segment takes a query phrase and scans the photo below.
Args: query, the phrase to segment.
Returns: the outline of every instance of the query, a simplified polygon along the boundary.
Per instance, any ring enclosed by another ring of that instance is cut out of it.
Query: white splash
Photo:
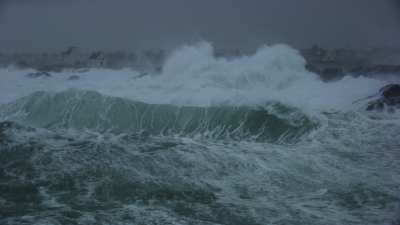
[[[55,74],[51,77],[47,77],[33,79],[24,76],[32,70],[0,69],[0,104],[9,102],[37,91],[62,91],[72,88],[97,91],[103,94],[135,100],[149,103],[204,106],[224,104],[237,105],[262,105],[269,101],[277,101],[297,107],[307,111],[351,110],[355,108],[354,101],[375,93],[386,82],[363,77],[356,78],[346,77],[339,81],[327,83],[320,80],[318,76],[305,69],[305,60],[299,52],[286,45],[263,46],[254,55],[238,57],[234,59],[218,58],[214,57],[213,48],[209,43],[202,42],[195,45],[182,47],[173,52],[166,61],[161,74],[152,74],[141,77],[139,72],[133,71],[128,69],[120,70],[93,69],[79,75],[80,79],[71,81],[67,78],[75,74],[70,71]]]

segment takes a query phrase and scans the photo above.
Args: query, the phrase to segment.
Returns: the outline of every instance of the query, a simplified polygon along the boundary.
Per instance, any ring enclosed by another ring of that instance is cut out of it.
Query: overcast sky
[[[298,48],[306,47],[316,44],[325,47],[393,47],[400,48],[400,0],[0,0],[0,51],[47,51],[62,49],[68,46],[79,46],[87,49],[122,50],[172,48],[183,43],[188,43],[204,40],[212,42],[217,48],[232,48],[253,49],[263,44],[287,43]]]

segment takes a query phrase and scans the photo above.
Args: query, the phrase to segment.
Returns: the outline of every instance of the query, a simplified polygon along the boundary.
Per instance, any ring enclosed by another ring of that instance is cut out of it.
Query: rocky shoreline
[[[311,48],[302,50],[301,51],[302,54],[307,61],[307,69],[320,75],[325,80],[331,80],[338,79],[346,75],[359,76],[395,75],[400,76],[400,49],[369,49],[365,50],[345,49],[332,49],[328,50],[315,46]]]
[[[112,52],[98,51],[86,52],[76,47],[70,47],[63,51],[51,53],[20,53],[10,54],[0,53],[0,67],[14,66],[18,68],[32,68],[43,73],[59,72],[66,69],[80,70],[90,68],[105,68],[112,69],[131,68],[143,72],[157,72],[161,71],[163,62],[168,54],[165,50],[154,51],[126,52],[118,51]],[[307,61],[307,69],[320,75],[323,80],[332,80],[339,79],[345,75],[360,76],[393,75],[400,76],[400,49],[370,49],[366,50],[346,49],[324,49],[317,46],[311,48],[300,50],[300,52]],[[216,57],[235,57],[245,54],[237,49],[233,51],[217,51]]]

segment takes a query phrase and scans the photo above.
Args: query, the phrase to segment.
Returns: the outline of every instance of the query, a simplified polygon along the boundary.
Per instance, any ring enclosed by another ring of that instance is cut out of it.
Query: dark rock
[[[32,78],[45,77],[51,77],[51,74],[47,72],[41,71],[33,73],[31,73],[26,75],[26,77]]]
[[[367,109],[368,111],[375,110],[381,110],[386,106],[400,106],[400,84],[390,84],[383,87],[379,90],[379,98],[368,103]]]
[[[73,46],[69,46],[71,47],[68,47],[65,51],[61,52],[61,55],[64,57],[68,56],[77,51],[78,49],[78,47]]]
[[[71,81],[80,79],[81,78],[77,75],[73,75],[69,77],[68,80]]]
[[[378,65],[370,67],[369,66],[370,73],[374,73],[391,74],[399,74],[400,72],[400,65]]]
[[[350,74],[368,75],[381,74],[400,74],[400,66],[398,65],[373,65],[371,66],[364,66],[352,67],[348,68],[346,72]]]
[[[38,71],[45,72],[61,72],[63,69],[63,65],[61,64],[53,64],[51,65],[41,65],[37,67],[32,67],[34,68]]]
[[[95,51],[97,52],[93,52],[89,57],[90,60],[96,60],[103,56],[103,53],[100,51]]]
[[[323,80],[331,80],[343,78],[340,75],[344,74],[342,68],[338,68],[330,67],[329,68],[325,68],[320,72],[320,76],[321,76]]]
[[[380,89],[379,91],[382,96],[386,98],[399,98],[400,96],[400,84],[389,84]]]

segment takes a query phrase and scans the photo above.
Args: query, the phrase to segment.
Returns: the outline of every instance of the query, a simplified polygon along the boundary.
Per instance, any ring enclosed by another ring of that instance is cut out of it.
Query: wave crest
[[[22,122],[36,127],[59,128],[88,129],[103,132],[137,132],[158,135],[177,135],[193,137],[201,136],[219,139],[224,138],[239,140],[246,139],[261,141],[294,141],[315,128],[316,124],[298,110],[276,103],[271,103],[263,107],[243,107],[223,106],[201,107],[165,105],[136,102],[127,99],[105,96],[93,91],[85,91],[69,90],[59,93],[37,92],[31,95],[4,106],[0,111],[3,118]]]

